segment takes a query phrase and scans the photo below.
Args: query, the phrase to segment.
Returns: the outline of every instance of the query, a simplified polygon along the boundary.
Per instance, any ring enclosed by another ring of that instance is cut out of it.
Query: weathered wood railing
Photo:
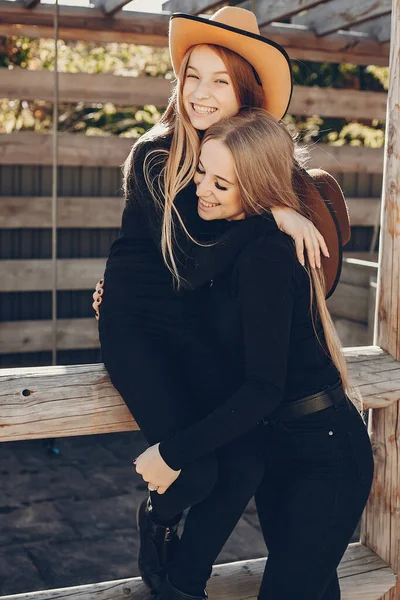
[[[121,397],[112,385],[103,365],[80,365],[0,370],[0,441],[71,436],[134,430],[138,428]],[[350,544],[339,569],[343,600],[394,600],[395,578],[392,570],[382,559],[382,549],[395,535],[395,522],[400,511],[400,496],[392,492],[398,486],[400,465],[392,428],[384,427],[372,431],[372,441],[377,461],[377,472],[370,500],[362,519],[362,543]],[[372,425],[377,421],[374,415],[398,410],[400,395],[400,364],[377,346],[345,349],[352,382],[363,397],[364,408],[373,408]],[[257,559],[216,566],[209,588],[211,598],[226,598],[230,600],[239,600],[256,597],[266,559]],[[131,598],[135,600],[147,598],[147,592],[139,578],[101,583],[62,590],[53,590],[5,597],[1,599],[52,600],[73,597],[78,600]],[[376,504],[379,497],[379,510]],[[390,591],[391,595],[383,595]]]

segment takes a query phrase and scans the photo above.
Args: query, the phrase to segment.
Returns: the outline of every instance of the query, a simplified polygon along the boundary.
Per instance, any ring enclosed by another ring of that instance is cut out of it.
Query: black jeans
[[[103,360],[114,386],[120,393],[145,436],[149,444],[157,443],[175,431],[197,420],[225,400],[239,383],[219,353],[198,335],[194,341],[191,335],[187,345],[183,337],[177,340],[176,331],[171,331],[170,337],[153,335],[149,332],[141,332],[137,323],[125,316],[113,314],[111,318],[103,318],[107,311],[107,292],[102,302],[99,329]],[[258,427],[212,454],[201,458],[182,470],[179,477],[163,496],[151,492],[153,506],[158,522],[172,521],[183,510],[190,507],[176,557],[169,571],[171,582],[181,591],[194,595],[202,595],[216,558],[241,516],[248,502],[254,495],[263,477],[263,455],[262,451],[263,427]]]
[[[256,502],[262,530],[269,551],[269,555],[259,595],[260,600],[340,600],[340,591],[336,569],[345,551],[364,508],[371,488],[374,467],[371,445],[366,428],[356,408],[345,398],[340,405],[287,422],[270,422],[265,425],[264,435],[265,477],[256,494]]]

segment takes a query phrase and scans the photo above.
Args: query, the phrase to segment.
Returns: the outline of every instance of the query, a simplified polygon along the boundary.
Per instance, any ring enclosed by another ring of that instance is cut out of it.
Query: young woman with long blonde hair
[[[242,384],[218,407],[204,418],[145,451],[136,461],[137,472],[156,485],[168,490],[170,470],[190,469],[193,462],[253,430],[262,421],[264,479],[255,497],[269,556],[258,600],[340,600],[340,591],[336,570],[367,501],[373,476],[373,460],[371,446],[364,422],[349,398],[349,385],[345,361],[325,301],[327,291],[323,273],[302,265],[297,261],[292,240],[283,232],[268,230],[247,245],[232,266],[214,280],[207,308],[207,322],[213,321],[215,337],[229,359],[233,372],[241,374]],[[210,127],[204,135],[196,176],[199,215],[207,222],[224,219],[227,231],[235,230],[244,221],[256,221],[276,207],[290,207],[309,217],[309,208],[293,187],[297,176],[304,174],[295,156],[295,144],[286,129],[264,110],[245,110]],[[180,569],[190,569],[190,564],[181,553],[184,548],[178,548],[176,556]],[[166,598],[172,586],[167,577],[161,596]],[[246,465],[250,472],[259,465],[251,459]],[[172,581],[177,581],[176,565],[171,566]]]
[[[164,440],[215,410],[241,382],[215,343],[202,316],[213,279],[230,266],[247,243],[265,231],[278,231],[278,225],[295,239],[300,261],[304,242],[310,264],[320,266],[320,248],[328,254],[323,238],[309,220],[287,207],[273,209],[273,217],[242,221],[233,231],[225,232],[219,223],[205,223],[198,215],[193,179],[202,132],[223,118],[237,114],[242,106],[263,106],[280,119],[287,109],[292,89],[290,65],[286,52],[275,43],[260,36],[254,15],[239,8],[225,7],[209,20],[179,14],[172,19],[170,39],[177,83],[166,111],[158,124],[135,144],[125,166],[124,184],[126,199],[120,237],[112,244],[100,297],[95,306],[100,313],[99,330],[103,360],[113,382],[151,445]],[[189,469],[170,471],[170,477],[177,480],[165,494],[149,479],[150,499],[141,505],[138,516],[141,543],[139,565],[143,579],[156,593],[167,562],[175,565],[174,591],[169,591],[169,597],[183,598],[186,594],[201,597],[215,559],[262,478],[261,429],[256,424],[254,429],[212,453],[192,462]],[[187,559],[192,555],[191,569],[182,571],[175,556],[178,547],[177,526],[183,510],[191,505],[179,547]],[[250,460],[254,464],[250,471],[247,466]]]

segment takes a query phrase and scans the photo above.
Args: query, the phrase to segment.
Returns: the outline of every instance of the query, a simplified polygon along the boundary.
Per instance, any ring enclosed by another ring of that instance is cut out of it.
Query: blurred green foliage
[[[114,43],[100,44],[85,42],[65,42],[60,40],[58,44],[58,63],[60,72],[111,73],[124,76],[141,76],[173,78],[168,49]],[[59,105],[59,130],[102,136],[109,134],[135,138],[147,131],[158,119],[164,107],[147,106],[118,106],[111,103],[81,103]],[[336,145],[350,144],[380,147],[384,142],[384,123],[376,120],[370,122],[328,118],[286,115],[285,119],[291,128],[299,134],[299,138],[309,142],[321,141]],[[381,91],[388,88],[388,69],[383,67],[309,62],[293,60],[294,84],[299,85]],[[0,38],[0,67],[12,68],[19,67],[33,70],[54,69],[54,41],[46,39],[39,40],[13,36]],[[10,133],[16,130],[30,130],[38,132],[49,132],[52,126],[52,103],[43,101],[27,101],[23,99],[0,99],[0,132]]]

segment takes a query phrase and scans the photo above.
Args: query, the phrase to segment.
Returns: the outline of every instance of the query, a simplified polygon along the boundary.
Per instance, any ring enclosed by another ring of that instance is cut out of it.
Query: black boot
[[[157,595],[162,579],[165,577],[167,564],[171,561],[179,540],[177,533],[178,523],[172,526],[168,527],[157,525],[152,519],[151,515],[152,511],[151,501],[150,497],[142,502],[137,512],[137,525],[140,536],[140,546],[138,560],[139,570],[143,581],[150,589],[152,593]]]
[[[203,595],[199,596],[194,596],[180,591],[172,585],[167,576],[163,580],[159,592],[158,599],[161,600],[208,600],[208,595],[205,589]]]

